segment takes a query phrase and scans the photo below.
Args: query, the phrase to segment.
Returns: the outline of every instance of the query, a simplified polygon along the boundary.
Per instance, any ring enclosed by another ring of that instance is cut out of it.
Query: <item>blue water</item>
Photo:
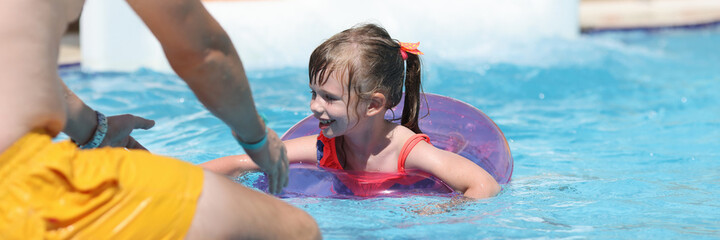
[[[451,96],[469,103],[482,110],[496,122],[508,139],[515,161],[513,180],[498,197],[456,205],[447,204],[453,199],[435,197],[420,197],[356,200],[302,198],[284,200],[307,211],[316,218],[326,239],[377,239],[418,238],[422,239],[569,238],[614,239],[720,239],[720,70],[720,28],[708,28],[699,30],[644,31],[585,35],[577,39],[545,39],[520,47],[517,52],[498,52],[498,58],[465,57],[460,61],[437,59],[426,52],[424,89],[428,92]],[[65,68],[61,74],[71,88],[90,105],[109,115],[130,113],[156,120],[158,125],[148,131],[138,131],[132,134],[152,152],[175,157],[195,163],[242,152],[225,125],[203,108],[184,83],[175,76],[144,70],[128,73],[91,73]],[[306,69],[280,68],[248,71],[259,111],[267,117],[270,126],[281,134],[309,113]]]

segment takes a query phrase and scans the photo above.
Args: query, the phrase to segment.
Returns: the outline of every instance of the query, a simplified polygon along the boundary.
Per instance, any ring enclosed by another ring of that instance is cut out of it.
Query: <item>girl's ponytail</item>
[[[423,133],[418,127],[420,106],[420,100],[422,88],[421,87],[421,63],[418,55],[414,54],[407,54],[406,64],[405,89],[405,98],[401,120],[401,124],[406,127],[417,133]]]

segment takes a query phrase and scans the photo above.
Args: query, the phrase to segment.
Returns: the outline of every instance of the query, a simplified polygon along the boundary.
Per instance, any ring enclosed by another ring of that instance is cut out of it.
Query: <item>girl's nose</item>
[[[322,108],[320,103],[318,99],[319,98],[315,98],[310,101],[310,110],[314,113],[318,113],[322,112]]]

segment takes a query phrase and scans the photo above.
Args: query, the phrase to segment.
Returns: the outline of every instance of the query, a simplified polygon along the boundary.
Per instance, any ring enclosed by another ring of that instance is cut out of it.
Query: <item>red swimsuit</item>
[[[344,170],[337,157],[335,142],[335,138],[327,138],[321,132],[318,136],[317,147],[317,157],[319,166],[333,169]],[[415,134],[406,141],[401,151],[398,161],[398,172],[404,174],[405,172],[405,162],[407,157],[417,143],[423,140],[430,143],[429,137],[425,134]]]
[[[407,157],[416,144],[423,140],[430,143],[429,137],[424,134],[416,134],[409,138],[405,143],[401,151],[398,161],[398,173],[389,173],[367,172],[337,175],[340,181],[352,191],[356,196],[370,196],[375,194],[380,191],[386,190],[395,184],[410,185],[426,178],[419,176],[407,176],[405,170],[405,163]],[[317,147],[317,153],[318,165],[327,168],[340,170],[344,170],[337,157],[335,142],[335,138],[326,138],[321,132],[318,136]]]

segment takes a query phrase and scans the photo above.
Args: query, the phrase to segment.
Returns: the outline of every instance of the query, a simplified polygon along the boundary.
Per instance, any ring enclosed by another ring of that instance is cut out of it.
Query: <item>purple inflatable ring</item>
[[[422,102],[419,126],[423,132],[429,136],[433,145],[439,148],[456,153],[469,159],[487,171],[501,184],[505,184],[510,181],[513,169],[513,161],[508,144],[503,134],[496,124],[480,110],[464,102],[444,96],[433,94],[424,94],[426,101]],[[307,164],[291,164],[289,174],[289,184],[279,196],[284,197],[319,197],[342,198],[393,197],[412,195],[447,195],[454,192],[446,184],[434,177],[422,172],[409,172],[403,176],[393,173],[374,173],[328,169]],[[281,138],[286,140],[319,133],[318,120],[312,116],[308,116],[289,129]],[[367,188],[361,193],[352,191],[359,186],[348,186],[348,179],[359,179],[371,181],[376,186],[383,185],[376,191]],[[402,102],[395,108],[386,114],[387,119],[399,118],[402,112]],[[268,189],[264,175],[252,184],[259,189]],[[373,182],[374,179],[385,179],[378,182]],[[401,179],[414,179],[413,181],[404,181]]]

